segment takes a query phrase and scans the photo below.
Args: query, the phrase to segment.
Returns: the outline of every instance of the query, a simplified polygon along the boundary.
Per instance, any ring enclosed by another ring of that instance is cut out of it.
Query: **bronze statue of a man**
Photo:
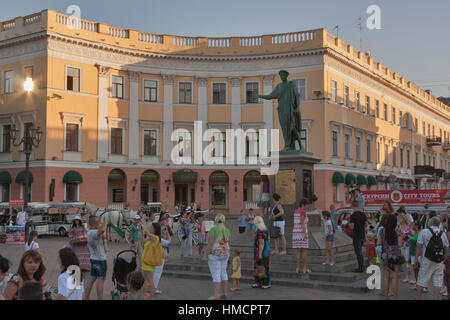
[[[279,74],[282,81],[270,95],[259,95],[259,98],[265,99],[267,100],[278,99],[278,109],[279,119],[284,139],[285,145],[282,152],[296,151],[295,141],[297,141],[300,147],[300,151],[304,152],[301,142],[301,132],[302,128],[301,124],[300,101],[300,96],[296,84],[292,81],[288,81],[289,72],[282,70]]]

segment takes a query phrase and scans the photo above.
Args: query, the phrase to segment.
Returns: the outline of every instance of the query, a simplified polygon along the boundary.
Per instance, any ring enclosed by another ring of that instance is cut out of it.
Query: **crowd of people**
[[[399,275],[403,271],[403,282],[410,284],[417,290],[417,299],[421,299],[424,291],[432,290],[434,299],[439,299],[441,294],[448,296],[450,273],[450,262],[448,254],[450,231],[449,225],[450,213],[439,215],[432,211],[427,214],[410,214],[402,206],[396,212],[388,200],[377,214],[364,213],[364,199],[359,190],[355,190],[352,208],[349,212],[338,214],[332,205],[329,211],[322,211],[323,238],[326,255],[323,266],[335,267],[334,246],[336,232],[341,232],[351,237],[358,267],[353,272],[364,273],[369,265],[378,264],[382,267],[382,292],[386,298],[399,299]],[[76,216],[73,221],[68,243],[58,251],[58,264],[60,272],[56,286],[45,284],[44,277],[46,270],[39,245],[37,231],[30,232],[25,245],[25,250],[15,274],[10,274],[11,263],[4,257],[0,256],[0,299],[13,300],[51,299],[56,300],[89,300],[94,286],[97,300],[103,300],[104,287],[108,266],[106,238],[105,233],[107,225],[105,218],[89,216],[87,231],[80,216]],[[232,248],[231,241],[232,233],[226,226],[226,217],[222,214],[215,215],[214,226],[207,233],[203,216],[190,206],[177,205],[176,211],[179,215],[181,244],[180,257],[192,256],[192,230],[194,225],[197,229],[198,255],[209,267],[213,284],[213,300],[228,299],[228,291],[239,291],[242,265],[239,248]],[[130,250],[136,253],[136,269],[125,275],[124,281],[126,289],[121,295],[120,300],[151,300],[161,292],[158,288],[174,233],[169,224],[170,213],[162,211],[157,222],[153,214],[140,211],[133,219],[126,232]],[[251,232],[253,236],[253,288],[271,289],[271,259],[273,255],[287,255],[287,249],[285,208],[281,205],[281,196],[273,193],[266,226],[264,214],[255,214],[251,208],[246,215],[242,210],[239,219],[239,233]],[[308,264],[309,237],[307,208],[310,204],[309,199],[302,199],[293,214],[293,226],[291,247],[296,250],[296,273],[308,274],[312,272]],[[74,272],[74,265],[82,271],[78,285],[70,285]],[[228,288],[228,264],[232,254],[232,289]],[[271,238],[275,244],[271,250]]]

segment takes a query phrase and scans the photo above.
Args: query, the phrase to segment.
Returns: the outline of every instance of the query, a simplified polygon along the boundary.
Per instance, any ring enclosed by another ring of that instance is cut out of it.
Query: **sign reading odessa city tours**
[[[389,201],[393,204],[445,204],[446,196],[449,192],[449,194],[446,198],[450,197],[450,190],[389,190],[385,191],[362,191],[365,201],[365,205],[382,205],[385,201]]]
[[[9,244],[24,244],[25,242],[25,227],[23,226],[7,226],[6,229],[6,243]]]
[[[22,199],[18,199],[20,200],[9,200],[9,206],[11,207],[20,206],[24,206],[24,200]]]

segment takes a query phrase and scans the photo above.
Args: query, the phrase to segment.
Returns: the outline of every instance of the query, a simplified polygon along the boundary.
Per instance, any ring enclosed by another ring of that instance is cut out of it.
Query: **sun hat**
[[[141,219],[141,216],[140,215],[136,215],[135,214],[134,219],[139,220]]]
[[[77,215],[77,216],[74,217],[73,221],[78,220],[82,221],[81,217]]]

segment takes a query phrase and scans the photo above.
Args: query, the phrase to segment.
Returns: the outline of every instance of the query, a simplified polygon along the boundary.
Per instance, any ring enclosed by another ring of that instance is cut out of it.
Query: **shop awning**
[[[362,175],[358,175],[357,178],[357,185],[368,185],[368,181],[366,177]]]
[[[348,173],[345,178],[345,184],[347,185],[351,185],[355,183],[356,181],[356,179],[354,175],[350,173]]]
[[[368,179],[368,185],[371,186],[376,186],[378,183],[375,177],[371,176],[369,176]]]
[[[12,180],[11,175],[7,172],[0,172],[0,184],[11,184]]]
[[[175,183],[188,182],[196,182],[198,178],[198,173],[188,169],[186,170],[181,170],[173,173],[173,180]]]
[[[332,183],[334,184],[338,184],[343,183],[345,182],[345,178],[343,174],[339,172],[335,172],[333,175],[332,179]]]
[[[247,173],[244,178],[244,182],[251,182],[260,183],[261,181],[261,176],[259,172],[257,171],[252,171],[248,173]]]
[[[227,174],[226,173],[221,171],[216,171],[218,172],[214,172],[210,177],[210,182],[213,183],[227,183],[229,180],[229,178]]]
[[[26,175],[25,171],[21,171],[16,177],[15,182],[20,184],[24,184],[26,179]],[[29,183],[32,184],[34,182],[33,177],[33,176],[30,171],[28,176],[29,178]]]
[[[81,184],[83,181],[81,174],[75,171],[70,171],[66,173],[63,178],[63,183],[66,184]]]

